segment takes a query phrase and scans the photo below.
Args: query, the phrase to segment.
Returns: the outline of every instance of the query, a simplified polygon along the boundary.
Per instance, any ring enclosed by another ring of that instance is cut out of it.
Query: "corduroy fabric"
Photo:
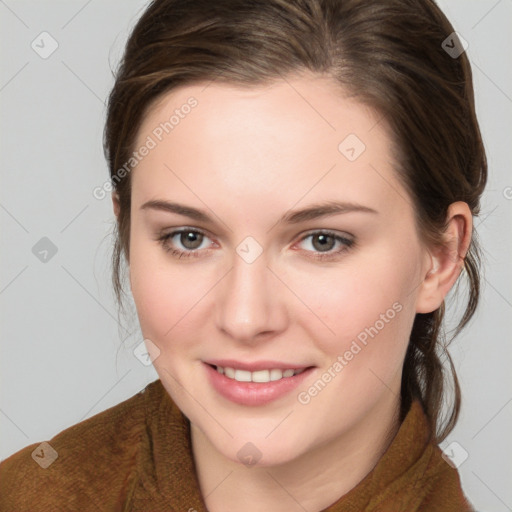
[[[41,443],[31,444],[10,456],[0,464],[0,512],[85,512],[89,511],[150,512],[207,512],[200,493],[191,449],[189,421],[176,406],[165,390],[160,380],[156,380],[131,398],[61,432],[47,442],[59,454],[57,459],[44,470],[31,455]],[[324,512],[474,512],[462,491],[458,472],[443,459],[439,446],[427,442],[428,424],[420,403],[415,400],[390,446],[370,473],[353,489],[327,508]]]

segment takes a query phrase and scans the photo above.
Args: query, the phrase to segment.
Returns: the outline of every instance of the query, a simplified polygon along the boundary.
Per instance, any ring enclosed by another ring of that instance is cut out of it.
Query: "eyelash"
[[[335,239],[335,241],[342,243],[344,247],[334,252],[321,252],[305,251],[312,254],[312,258],[317,260],[326,261],[336,259],[342,254],[354,248],[355,244],[355,240],[343,237],[329,230],[320,230],[311,232],[305,235],[300,241],[301,242],[316,235],[326,235]],[[172,247],[169,245],[168,241],[178,234],[185,233],[194,233],[207,237],[207,235],[201,231],[196,229],[186,228],[182,229],[176,230],[158,237],[157,240],[159,242],[166,252],[170,253],[173,257],[181,259],[181,258],[200,257],[202,252],[209,249],[199,249],[183,251]]]

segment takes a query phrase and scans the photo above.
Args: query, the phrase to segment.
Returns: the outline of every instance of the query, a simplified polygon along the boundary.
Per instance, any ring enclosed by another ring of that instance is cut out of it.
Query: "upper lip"
[[[298,369],[307,368],[313,365],[296,364],[284,363],[286,362],[272,360],[268,360],[249,362],[245,362],[229,359],[211,359],[204,361],[207,364],[216,366],[227,367],[249,371],[255,371],[269,369]]]

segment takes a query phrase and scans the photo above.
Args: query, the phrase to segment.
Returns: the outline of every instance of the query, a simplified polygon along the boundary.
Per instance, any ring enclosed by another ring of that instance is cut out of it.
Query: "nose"
[[[238,254],[234,254],[233,266],[218,288],[215,302],[217,310],[217,327],[225,334],[240,343],[249,344],[259,343],[264,339],[272,338],[286,328],[287,315],[284,297],[283,285],[269,268],[265,251],[252,263],[245,262]]]

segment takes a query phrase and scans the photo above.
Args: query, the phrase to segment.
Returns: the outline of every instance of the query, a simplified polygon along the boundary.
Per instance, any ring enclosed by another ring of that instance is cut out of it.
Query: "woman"
[[[487,177],[486,158],[475,113],[471,72],[462,42],[438,7],[430,0],[306,0],[204,1],[156,0],[150,4],[131,33],[109,100],[104,140],[118,234],[114,250],[114,285],[120,302],[123,295],[122,269],[125,262],[145,344],[143,353],[152,362],[160,378],[131,399],[65,430],[46,443],[28,446],[1,463],[1,510],[226,510],[393,511],[471,510],[456,469],[437,446],[455,426],[462,398],[443,336],[444,300],[464,269],[469,288],[468,306],[459,324],[459,332],[475,312],[479,293],[479,250],[472,228]],[[453,375],[455,397],[446,419],[440,414],[446,391],[442,359],[447,356]]]

